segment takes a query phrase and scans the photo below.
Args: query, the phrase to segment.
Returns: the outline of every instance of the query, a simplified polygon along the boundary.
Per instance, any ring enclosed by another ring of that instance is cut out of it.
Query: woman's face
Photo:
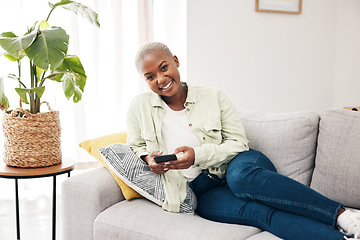
[[[138,67],[140,74],[144,76],[151,90],[159,95],[167,97],[171,97],[175,95],[182,86],[180,79],[180,74],[178,70],[179,62],[176,56],[170,56],[162,50],[154,50],[142,57],[139,62]]]

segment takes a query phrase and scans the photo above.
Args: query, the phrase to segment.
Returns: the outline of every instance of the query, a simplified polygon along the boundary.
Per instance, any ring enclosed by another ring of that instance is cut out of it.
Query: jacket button
[[[190,108],[185,109],[188,111],[190,111]]]

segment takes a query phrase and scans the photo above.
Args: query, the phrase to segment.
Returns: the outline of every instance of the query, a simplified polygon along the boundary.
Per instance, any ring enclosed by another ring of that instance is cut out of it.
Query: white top
[[[187,116],[186,109],[178,111],[173,110],[162,100],[162,106],[165,110],[165,114],[162,123],[161,132],[163,140],[169,154],[174,153],[175,149],[182,146],[197,147],[201,146],[201,143],[197,136],[193,133],[189,125]],[[197,167],[191,166],[190,168],[181,170],[183,174],[189,182],[195,179],[200,173],[201,169]]]

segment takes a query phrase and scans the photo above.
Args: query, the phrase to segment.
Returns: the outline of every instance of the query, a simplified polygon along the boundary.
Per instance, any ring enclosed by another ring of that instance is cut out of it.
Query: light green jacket
[[[187,110],[188,122],[195,135],[199,138],[202,143],[200,147],[194,147],[195,155],[195,159],[194,166],[204,169],[209,169],[209,172],[223,178],[228,164],[238,153],[249,150],[248,144],[242,124],[238,113],[229,99],[223,92],[215,88],[198,86],[193,86],[183,83],[188,89],[187,99],[184,106]],[[147,155],[153,151],[164,151],[166,154],[166,148],[161,135],[161,128],[162,122],[165,112],[161,105],[161,97],[153,92],[149,92],[138,96],[131,102],[127,116],[127,143],[138,156]],[[166,193],[175,192],[170,188],[172,183],[181,188],[178,192],[182,197],[176,196],[174,199],[185,198],[184,191],[186,191],[185,177],[182,176],[181,172],[173,170],[162,175]],[[178,202],[174,206],[172,200],[168,205],[177,208]],[[163,208],[167,209],[168,202],[165,202]],[[173,197],[166,195],[167,201]]]

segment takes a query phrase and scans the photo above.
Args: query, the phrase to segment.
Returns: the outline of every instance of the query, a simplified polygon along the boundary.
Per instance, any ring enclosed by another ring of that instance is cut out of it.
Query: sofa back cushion
[[[320,121],[316,164],[311,184],[311,187],[326,196],[336,201],[341,202],[347,206],[356,208],[360,208],[360,112],[342,109],[325,111],[320,116]]]
[[[246,135],[249,140],[249,145],[251,149],[260,151],[266,155],[273,163],[279,173],[290,177],[308,186],[309,186],[314,166],[319,118],[318,114],[309,112],[275,113],[251,112],[246,112],[242,111],[240,114],[245,130]]]

